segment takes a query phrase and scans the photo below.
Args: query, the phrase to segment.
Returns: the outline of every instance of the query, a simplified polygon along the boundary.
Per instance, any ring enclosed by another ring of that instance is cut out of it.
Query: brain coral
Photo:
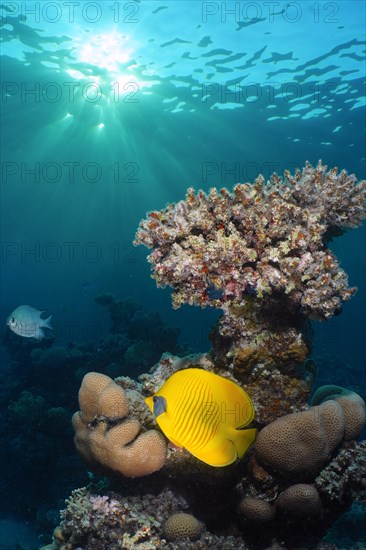
[[[311,515],[314,516],[320,516],[322,508],[321,502],[318,491],[316,489],[313,485],[300,483],[302,484],[296,484],[291,486],[281,493],[276,500],[275,504],[278,509],[288,512],[292,514],[302,516],[302,517]]]
[[[171,516],[168,519],[165,523],[163,529],[164,535],[167,539],[171,540],[175,540],[183,538],[198,539],[200,536],[202,529],[202,525],[193,515],[185,513],[176,513]]]
[[[335,448],[340,444],[343,438],[345,422],[341,406],[334,401],[329,401],[323,404],[305,411],[285,416],[267,425],[258,435],[255,446],[257,457],[262,461],[277,470],[291,473],[310,472],[319,471]]]
[[[358,438],[365,424],[366,416],[365,403],[363,399],[355,392],[339,386],[333,385],[326,385],[317,389],[312,397],[311,402],[312,406],[328,400],[335,400],[341,405],[346,421],[344,438],[346,441]]]
[[[83,421],[90,422],[97,416],[105,416],[109,418],[117,418],[127,416],[129,411],[128,402],[125,396],[123,389],[107,376],[101,373],[89,372],[84,377],[79,392],[79,403],[82,414]]]
[[[310,472],[318,472],[342,441],[357,438],[361,432],[365,423],[365,403],[359,395],[339,387],[336,393],[333,385],[330,392],[321,387],[313,398],[313,402],[318,402],[326,396],[330,395],[333,399],[327,399],[319,405],[314,406],[307,410],[282,417],[266,426],[258,435],[255,446],[257,458],[277,470],[291,473]]]
[[[245,497],[240,501],[238,508],[238,513],[248,520],[259,522],[265,522],[269,521],[274,518],[275,514],[275,507],[268,502],[267,501],[252,497]]]
[[[365,408],[365,403],[361,397],[355,392],[349,392],[348,394],[341,397],[337,397],[335,400],[341,405],[346,422],[345,425],[345,432],[344,439],[347,441],[357,439],[361,433],[365,424],[366,415]]]
[[[153,429],[142,433],[139,421],[128,417],[129,411],[128,402],[123,389],[107,376],[97,373],[88,373],[84,378],[79,393],[79,404],[81,410],[74,414],[72,420],[75,433],[75,445],[81,455],[90,466],[95,467],[101,466],[129,477],[136,477],[150,474],[160,469],[165,464],[167,449],[162,435]]]

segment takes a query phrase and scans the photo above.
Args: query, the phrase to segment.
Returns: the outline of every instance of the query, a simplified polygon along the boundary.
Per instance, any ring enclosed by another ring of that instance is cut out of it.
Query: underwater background
[[[108,375],[136,377],[157,362],[164,351],[179,354],[207,351],[211,346],[207,335],[220,312],[186,306],[172,310],[169,289],[156,289],[146,258],[146,250],[132,244],[140,220],[147,212],[183,198],[188,187],[207,191],[211,186],[231,188],[237,182],[253,181],[257,176],[301,168],[308,161],[342,168],[362,179],[365,174],[365,3],[357,0],[330,2],[219,2],[142,0],[121,2],[2,2],[1,62],[2,93],[1,268],[1,395],[2,405],[1,498],[0,548],[15,548],[21,538],[24,549],[45,545],[58,521],[57,512],[72,489],[89,480],[73,446],[70,414],[77,406],[77,390],[83,373],[109,364]],[[337,238],[330,246],[358,292],[343,308],[342,314],[324,323],[314,322],[313,358],[318,364],[318,385],[332,383],[354,388],[366,397],[365,225]],[[6,326],[7,315],[24,303],[53,314],[54,341],[30,343],[12,334]],[[328,537],[341,548],[361,547],[364,540],[365,507],[353,507],[342,525]],[[111,312],[100,293],[112,293],[120,302],[120,341],[110,340]],[[46,413],[55,429],[41,425]],[[41,353],[54,349],[52,360]],[[92,361],[96,345],[99,364]]]

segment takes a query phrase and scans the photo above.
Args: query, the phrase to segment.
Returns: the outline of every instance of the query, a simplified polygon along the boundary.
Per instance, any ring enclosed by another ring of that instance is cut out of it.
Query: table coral
[[[324,244],[339,229],[359,226],[365,216],[366,180],[358,183],[355,177],[335,168],[329,171],[320,161],[314,169],[308,162],[302,172],[298,170],[293,177],[285,170],[284,180],[274,173],[267,184],[261,175],[253,183],[237,184],[231,193],[225,189],[211,189],[208,194],[188,189],[186,199],[175,204],[170,204],[162,210],[150,212],[147,219],[141,221],[134,244],[143,244],[153,250],[148,259],[152,266],[152,275],[159,287],[168,285],[173,288],[173,307],[179,307],[182,303],[223,308],[245,305],[250,300],[264,302],[268,296],[300,310],[310,318],[329,318],[340,310],[342,302],[350,298],[356,289],[348,288],[346,275],[331,252]]]

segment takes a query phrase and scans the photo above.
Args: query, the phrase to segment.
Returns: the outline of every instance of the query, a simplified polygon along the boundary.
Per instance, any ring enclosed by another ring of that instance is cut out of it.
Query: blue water
[[[78,2],[73,7],[67,2],[3,2],[1,73],[2,78],[1,287],[0,319],[3,341],[6,337],[5,321],[10,312],[22,303],[52,312],[57,346],[99,339],[108,334],[110,323],[106,310],[94,302],[94,295],[106,290],[121,298],[131,297],[148,310],[158,311],[168,325],[181,329],[180,342],[196,352],[209,349],[208,332],[219,313],[186,306],[173,312],[168,290],[157,289],[151,278],[145,250],[132,245],[136,227],[146,212],[182,198],[188,186],[208,190],[210,186],[230,186],[239,181],[251,181],[261,172],[267,179],[271,172],[302,167],[307,160],[344,168],[361,179],[365,176],[365,26],[365,4],[357,0],[330,2],[201,2],[194,0],[146,0],[119,2]],[[324,364],[320,382],[345,384],[343,373],[366,392],[365,226],[336,239],[331,246],[358,292],[344,307],[342,315],[324,323],[314,323],[314,353]],[[1,349],[3,366],[11,360],[5,345]]]

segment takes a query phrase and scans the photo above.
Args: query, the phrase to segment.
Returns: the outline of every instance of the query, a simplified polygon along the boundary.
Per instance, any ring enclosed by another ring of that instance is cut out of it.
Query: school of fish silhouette
[[[153,250],[148,257],[157,286],[172,288],[173,308],[186,304],[222,309],[222,315],[210,333],[212,348],[209,352],[180,358],[166,353],[154,367],[136,381],[121,376],[114,381],[104,375],[89,372],[84,379],[79,394],[80,411],[74,415],[75,445],[90,467],[101,469],[109,475],[139,477],[156,472],[174,479],[181,478],[194,491],[198,475],[203,483],[217,488],[216,512],[229,502],[234,488],[239,498],[236,510],[241,522],[269,522],[279,515],[292,522],[307,519],[337,518],[346,502],[365,498],[362,477],[366,467],[365,441],[357,442],[365,424],[365,401],[355,391],[332,385],[319,387],[311,399],[317,370],[311,355],[311,320],[324,321],[341,312],[342,304],[356,293],[334,254],[327,246],[332,239],[361,224],[366,217],[366,182],[335,168],[328,170],[320,160],[314,168],[309,162],[292,176],[287,170],[282,178],[274,173],[267,183],[261,175],[253,183],[237,184],[233,190],[211,188],[208,193],[188,189],[186,199],[149,214],[140,223],[134,244],[142,244]],[[197,535],[213,548],[218,541],[202,526]],[[223,472],[233,468],[233,479],[228,483]]]

